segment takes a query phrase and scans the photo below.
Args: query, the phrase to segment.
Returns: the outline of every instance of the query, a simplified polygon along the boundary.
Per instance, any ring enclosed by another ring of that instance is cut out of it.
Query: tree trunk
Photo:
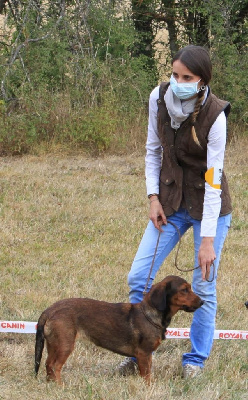
[[[136,30],[138,34],[138,44],[137,42],[133,51],[133,55],[136,56],[145,55],[147,58],[147,66],[151,69],[153,69],[155,65],[154,60],[154,53],[153,44],[154,36],[152,23],[153,21],[153,17],[151,12],[151,8],[149,6],[151,2],[149,0],[145,0],[141,2],[140,0],[132,0],[132,16],[134,21],[134,25]]]

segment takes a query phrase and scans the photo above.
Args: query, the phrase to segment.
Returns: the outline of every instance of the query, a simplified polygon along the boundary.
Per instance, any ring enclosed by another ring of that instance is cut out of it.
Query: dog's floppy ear
[[[151,289],[150,296],[151,301],[153,306],[160,311],[164,311],[166,309],[167,303],[167,296],[169,291],[170,285],[170,283],[166,283],[166,285],[155,285],[154,288]]]

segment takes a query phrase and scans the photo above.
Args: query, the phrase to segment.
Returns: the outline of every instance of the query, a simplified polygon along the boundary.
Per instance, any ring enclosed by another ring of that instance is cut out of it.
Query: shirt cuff
[[[147,195],[154,193],[160,194],[159,193],[159,184],[158,186],[157,182],[153,182],[152,180],[146,179],[146,187]]]

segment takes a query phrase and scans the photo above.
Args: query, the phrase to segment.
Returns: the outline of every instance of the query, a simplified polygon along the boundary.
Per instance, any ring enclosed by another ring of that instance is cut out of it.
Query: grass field
[[[36,157],[2,158],[0,166],[0,219],[1,241],[0,266],[1,280],[0,303],[1,320],[17,320],[36,321],[43,310],[56,300],[68,297],[89,297],[113,302],[128,301],[127,275],[148,219],[148,204],[145,191],[144,166],[144,155],[142,151],[128,156],[114,156],[95,159],[82,155],[66,156],[59,154]],[[191,346],[188,340],[169,339],[162,344],[154,356],[153,384],[148,389],[140,377],[120,378],[114,371],[123,357],[80,341],[63,369],[64,388],[45,381],[45,351],[37,381],[34,376],[34,334],[22,334],[0,333],[0,399],[70,400],[75,399],[127,400],[169,400],[173,399],[248,400],[248,342],[243,340],[215,340],[211,356],[201,377],[186,382],[181,379],[181,354]],[[218,280],[218,302],[217,329],[233,329],[248,330],[248,312],[243,305],[248,298],[247,271],[248,257],[247,242],[248,186],[248,140],[243,138],[228,145],[225,168],[229,181],[234,206],[232,227],[224,247]],[[192,232],[188,232],[182,241],[178,262],[181,267],[190,267],[193,261]],[[179,273],[174,269],[174,252],[162,267],[156,281],[170,274],[180,274],[190,282],[192,273]],[[172,327],[189,327],[192,316],[182,312],[177,314],[171,324]]]

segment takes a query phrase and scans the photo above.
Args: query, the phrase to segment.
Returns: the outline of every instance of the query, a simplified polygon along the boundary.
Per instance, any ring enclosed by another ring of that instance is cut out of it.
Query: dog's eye
[[[183,289],[182,290],[183,293],[188,293],[188,288],[185,288]]]

